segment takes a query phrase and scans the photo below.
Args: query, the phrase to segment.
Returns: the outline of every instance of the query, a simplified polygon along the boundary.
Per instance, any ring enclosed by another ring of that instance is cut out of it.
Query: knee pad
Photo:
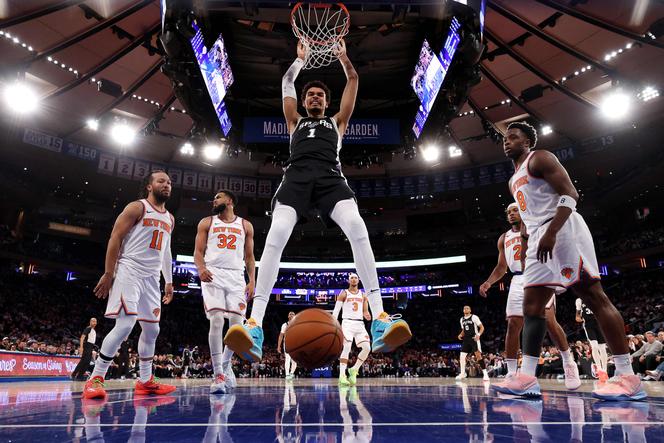
[[[368,342],[363,342],[360,346],[361,350],[357,358],[363,361],[364,361],[368,358],[370,351],[370,346]]]
[[[223,330],[225,320],[224,315],[220,312],[216,312],[211,316],[210,321],[210,332],[212,332],[221,334]]]
[[[144,341],[154,343],[157,338],[160,331],[160,327],[158,323],[142,322],[141,321],[141,325],[142,331],[138,341]]]

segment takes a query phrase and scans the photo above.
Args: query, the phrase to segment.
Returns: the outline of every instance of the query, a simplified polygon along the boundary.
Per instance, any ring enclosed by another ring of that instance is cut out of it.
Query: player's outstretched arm
[[[552,252],[555,244],[556,236],[574,210],[579,196],[566,170],[560,163],[555,155],[547,151],[536,151],[530,160],[529,167],[532,174],[545,180],[555,191],[560,197],[556,212],[545,233],[540,240],[537,251],[537,259],[542,262],[547,262],[549,258],[552,258]]]
[[[201,282],[211,282],[213,278],[211,272],[207,269],[204,258],[207,246],[207,240],[209,231],[211,224],[211,217],[206,217],[199,222],[195,242],[194,261],[198,271]]]
[[[359,85],[359,77],[347,55],[345,41],[341,39],[337,53],[347,79],[347,82],[343,92],[339,111],[334,117],[341,135],[343,135],[353,112]]]
[[[244,253],[246,270],[249,278],[249,281],[245,289],[245,293],[248,299],[253,298],[255,289],[255,267],[254,244],[254,229],[252,224],[248,221],[243,219],[244,228],[246,233],[245,240],[245,248]]]
[[[499,239],[497,243],[498,253],[499,251],[498,261],[492,272],[485,282],[480,286],[480,294],[483,298],[487,296],[487,292],[491,286],[501,279],[502,279],[507,271],[507,262],[505,257],[504,246],[504,242],[505,234],[502,234]]]
[[[283,112],[288,126],[289,134],[293,133],[296,127],[298,121],[301,117],[297,111],[297,94],[295,90],[294,82],[303,66],[307,50],[306,46],[300,41],[298,41],[297,50],[298,56],[284,75],[282,79]]]
[[[95,295],[100,298],[106,298],[111,288],[114,274],[121,246],[124,239],[129,232],[142,217],[144,209],[143,204],[139,201],[135,201],[128,204],[116,220],[108,243],[105,260],[105,271],[94,289]]]

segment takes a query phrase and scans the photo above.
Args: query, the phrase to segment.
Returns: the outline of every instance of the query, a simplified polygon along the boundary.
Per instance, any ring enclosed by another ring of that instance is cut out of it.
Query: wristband
[[[575,211],[577,203],[575,199],[572,197],[568,195],[561,195],[557,205],[557,207],[565,207],[569,208],[573,211]]]

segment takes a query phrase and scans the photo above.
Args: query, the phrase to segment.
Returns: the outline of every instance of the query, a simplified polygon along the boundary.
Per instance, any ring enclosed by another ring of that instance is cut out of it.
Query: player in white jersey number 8
[[[617,374],[606,383],[600,385],[592,392],[595,397],[606,400],[640,400],[646,397],[639,377],[634,375],[630,360],[623,319],[602,288],[591,234],[584,220],[576,211],[576,205],[579,195],[565,169],[553,154],[545,150],[532,151],[537,141],[536,129],[525,122],[514,122],[508,127],[503,146],[505,155],[514,161],[515,172],[509,183],[511,191],[518,205],[523,225],[523,238],[527,240],[524,276],[524,321],[522,346],[523,358],[521,372],[508,380],[496,390],[516,395],[541,396],[540,388],[535,375],[546,327],[544,307],[555,292],[563,292],[569,288],[587,304],[593,312],[612,352]]]

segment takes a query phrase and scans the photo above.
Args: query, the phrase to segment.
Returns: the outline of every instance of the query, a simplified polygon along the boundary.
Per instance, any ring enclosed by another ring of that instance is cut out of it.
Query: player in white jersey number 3
[[[154,171],[145,179],[142,191],[142,199],[128,204],[116,220],[108,244],[105,262],[105,271],[94,290],[96,296],[102,298],[109,296],[105,316],[116,320],[115,326],[104,338],[91,378],[86,382],[82,395],[84,399],[105,398],[104,377],[122,342],[126,340],[138,319],[142,330],[138,342],[139,365],[139,378],[135,387],[135,394],[167,394],[175,390],[174,386],[157,383],[152,375],[152,365],[161,312],[160,271],[165,279],[165,295],[163,300],[167,305],[173,298],[172,275],[172,256],[170,246],[171,235],[174,228],[174,218],[164,207],[171,194],[171,182],[168,174],[162,171]]]
[[[230,191],[220,191],[215,196],[213,202],[213,215],[205,218],[199,222],[195,245],[194,259],[200,277],[205,311],[210,322],[209,343],[214,375],[214,380],[209,390],[213,394],[225,393],[227,389],[236,387],[235,375],[231,366],[233,350],[227,346],[223,347],[222,336],[225,319],[229,319],[229,327],[242,324],[246,314],[247,300],[253,296],[255,284],[254,231],[251,223],[235,214],[234,209],[237,204],[237,197]],[[245,284],[245,266],[250,281]]]
[[[639,377],[634,375],[630,360],[623,319],[602,289],[592,236],[584,220],[575,210],[579,196],[567,172],[554,155],[546,150],[533,150],[537,141],[537,134],[534,128],[525,122],[514,122],[509,125],[503,144],[505,154],[514,162],[515,172],[508,184],[518,206],[523,223],[522,234],[527,243],[524,276],[524,321],[522,351],[523,359],[521,370],[517,375],[509,378],[498,390],[515,395],[541,396],[540,388],[535,374],[546,329],[545,306],[555,292],[562,292],[571,288],[593,312],[612,352],[616,368],[615,375],[609,381],[598,386],[593,392],[594,397],[606,400],[640,400],[646,397]]]
[[[339,384],[343,386],[355,385],[359,370],[369,354],[371,345],[369,335],[365,328],[364,320],[371,321],[367,296],[363,292],[359,290],[359,276],[352,272],[349,276],[349,288],[340,292],[333,311],[333,316],[336,321],[341,310],[342,312],[342,329],[344,336],[344,344],[340,358],[340,369]],[[348,377],[346,374],[346,370],[348,363],[348,358],[352,347],[353,341],[361,349],[354,366],[348,369]]]

